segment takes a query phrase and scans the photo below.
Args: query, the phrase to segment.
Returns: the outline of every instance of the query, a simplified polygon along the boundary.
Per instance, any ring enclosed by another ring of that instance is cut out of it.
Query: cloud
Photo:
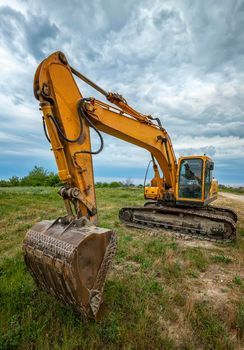
[[[244,167],[243,163],[244,143],[244,30],[244,1],[240,0],[213,2],[209,0],[203,2],[171,0],[150,2],[143,0],[139,2],[128,0],[119,3],[112,0],[92,0],[88,2],[56,0],[28,1],[15,0],[9,5],[6,0],[2,0],[3,6],[0,6],[0,62],[1,68],[0,91],[0,137],[2,157],[8,156],[13,163],[18,159],[28,159],[28,164],[38,164],[38,149],[42,159],[46,159],[49,167],[52,161],[52,155],[44,138],[38,105],[33,96],[32,81],[38,63],[51,52],[61,50],[65,52],[70,63],[75,67],[107,90],[122,93],[129,103],[141,112],[160,116],[163,125],[170,134],[177,156],[192,153],[199,154],[206,153],[216,160],[216,172],[220,174],[222,180],[228,178],[244,183]],[[137,177],[150,157],[144,150],[105,135],[105,151],[94,159],[100,175],[112,173],[118,175],[119,173]],[[83,96],[102,97],[83,83],[79,84]],[[95,149],[98,141],[93,138],[93,145]],[[226,168],[235,170],[236,175],[229,172]]]
[[[20,57],[25,58],[29,54],[33,55],[38,60],[42,59],[44,55],[46,46],[48,46],[49,41],[55,39],[59,31],[58,27],[54,24],[51,24],[48,18],[38,16],[31,13],[24,14],[8,6],[2,6],[0,9],[0,35],[1,43],[11,51],[15,55],[20,55]]]

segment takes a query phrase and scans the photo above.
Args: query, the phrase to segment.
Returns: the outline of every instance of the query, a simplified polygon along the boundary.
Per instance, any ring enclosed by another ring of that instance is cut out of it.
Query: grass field
[[[143,204],[143,190],[136,188],[122,189],[100,188],[96,191],[99,209],[99,225],[115,229],[118,236],[118,250],[113,269],[108,277],[105,288],[105,312],[101,322],[85,321],[70,308],[65,307],[52,297],[37,289],[23,262],[21,244],[26,231],[36,222],[45,218],[51,219],[64,214],[63,202],[54,188],[5,188],[0,191],[0,349],[182,349],[240,349],[244,347],[244,203],[231,201],[223,198],[218,200],[218,204],[235,208],[239,215],[238,236],[237,242],[224,246],[201,241],[187,240],[177,240],[159,232],[150,232],[127,228],[120,224],[117,214],[120,207],[128,205]]]
[[[244,193],[244,187],[232,187],[220,186],[219,189],[219,191],[224,192],[232,193],[235,194],[239,194],[243,195]]]

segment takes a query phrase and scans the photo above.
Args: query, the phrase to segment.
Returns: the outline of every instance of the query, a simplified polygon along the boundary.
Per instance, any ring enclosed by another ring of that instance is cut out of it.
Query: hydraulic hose
[[[84,118],[86,121],[92,129],[96,132],[99,137],[100,141],[100,147],[95,151],[82,150],[74,153],[74,158],[78,154],[84,153],[89,154],[95,155],[100,153],[103,150],[104,146],[104,141],[102,136],[98,129],[95,126],[91,121],[86,112],[84,108],[84,103],[91,100],[88,98],[84,98],[79,101],[78,106],[78,111],[80,126],[80,130],[79,135],[78,137],[74,139],[70,139],[66,137],[62,131],[58,122],[52,115],[49,115],[49,117],[52,121],[56,128],[58,132],[58,133],[63,140],[69,143],[75,143],[79,141],[81,139],[83,131],[82,123]],[[50,139],[47,132],[46,125],[44,119],[43,120],[43,127],[45,135],[49,143],[50,143]]]
[[[149,118],[152,120],[156,120],[158,125],[161,130],[163,129],[161,121],[158,117],[152,118],[154,117]]]
[[[50,139],[48,135],[45,122],[44,117],[43,118],[43,125],[44,133],[46,137],[46,139],[47,139],[49,143],[51,143]]]
[[[62,131],[57,120],[51,115],[49,115],[49,117],[52,121],[56,127],[58,132],[62,139],[66,141],[67,142],[71,143],[75,143],[78,142],[82,135],[83,130],[82,125],[82,120],[83,119],[79,118],[80,124],[80,130],[79,135],[78,137],[74,139],[70,139],[65,136]]]
[[[84,108],[84,103],[91,100],[88,98],[84,98],[80,100],[78,104],[78,111],[80,119],[84,118],[89,125],[97,134],[100,140],[100,147],[95,151],[90,151],[84,150],[78,151],[74,153],[74,157],[78,154],[84,153],[89,154],[95,155],[100,153],[103,150],[104,146],[104,141],[102,136],[100,132],[95,126],[87,115],[87,114]]]
[[[150,165],[151,164],[153,160],[150,160],[147,167],[144,179],[144,189],[145,191],[147,177]]]

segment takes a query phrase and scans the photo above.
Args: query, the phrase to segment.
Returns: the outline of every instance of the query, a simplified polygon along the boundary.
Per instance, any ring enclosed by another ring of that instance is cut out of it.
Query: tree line
[[[29,171],[28,175],[21,178],[16,176],[13,176],[7,180],[0,180],[0,187],[4,187],[25,186],[57,186],[61,185],[61,183],[57,174],[48,171],[42,167],[35,166],[31,171]]]
[[[42,167],[35,166],[28,174],[27,176],[21,178],[16,176],[13,176],[7,180],[0,180],[0,187],[5,187],[26,186],[45,186],[52,187],[61,186],[62,184],[57,174],[48,171]],[[96,182],[96,187],[107,187],[111,188],[120,187],[134,187],[133,181],[131,179],[127,179],[125,182],[115,181],[109,183],[105,182]],[[143,185],[138,185],[141,186]]]

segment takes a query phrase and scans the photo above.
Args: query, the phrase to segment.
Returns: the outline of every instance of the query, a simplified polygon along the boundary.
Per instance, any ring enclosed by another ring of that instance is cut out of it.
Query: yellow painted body
[[[145,198],[148,199],[156,200],[158,199],[160,194],[159,189],[159,187],[155,187],[151,186],[149,187],[145,187],[144,192]]]
[[[91,222],[96,222],[96,215],[91,213],[91,208],[96,209],[96,202],[92,158],[91,154],[84,153],[80,154],[76,153],[82,150],[91,151],[90,133],[88,123],[83,119],[82,136],[79,141],[72,143],[64,141],[60,136],[50,116],[55,117],[67,138],[74,139],[79,136],[80,124],[77,108],[78,103],[82,96],[73,77],[71,68],[62,53],[56,52],[43,61],[39,66],[36,73],[34,83],[34,92],[39,101],[57,164],[59,177],[67,186],[79,188],[81,194],[79,208],[82,216],[86,216]],[[217,186],[213,181],[207,198],[193,199],[183,199],[179,197],[179,165],[183,158],[179,159],[178,167],[170,138],[165,129],[156,124],[151,117],[139,113],[129,106],[125,100],[118,99],[116,94],[109,93],[106,98],[118,107],[115,107],[95,99],[85,102],[86,114],[98,130],[143,148],[150,152],[154,160],[154,171],[155,175],[150,186],[145,188],[145,198],[161,201],[179,201],[198,202],[203,204],[212,199],[216,198]],[[208,157],[201,155],[204,165]],[[204,175],[202,181],[202,193],[204,193]],[[160,168],[163,178],[159,173]],[[203,165],[203,172],[206,170]]]
[[[61,181],[73,187],[79,188],[84,197],[86,203],[80,203],[80,209],[83,216],[89,217],[89,221],[96,222],[96,215],[90,216],[88,208],[89,205],[96,208],[96,202],[92,158],[90,154],[82,154],[82,157],[74,157],[75,152],[82,150],[91,150],[90,131],[88,126],[84,121],[83,126],[83,143],[71,143],[65,142],[60,139],[56,128],[49,116],[51,115],[57,118],[62,126],[65,134],[68,138],[73,139],[77,137],[80,129],[77,107],[77,103],[82,97],[71,72],[69,65],[65,65],[60,61],[58,53],[54,53],[42,62],[39,66],[36,73],[34,81],[34,90],[36,95],[39,91],[38,97],[45,121],[58,168],[58,174]],[[48,96],[45,92],[49,92]]]

